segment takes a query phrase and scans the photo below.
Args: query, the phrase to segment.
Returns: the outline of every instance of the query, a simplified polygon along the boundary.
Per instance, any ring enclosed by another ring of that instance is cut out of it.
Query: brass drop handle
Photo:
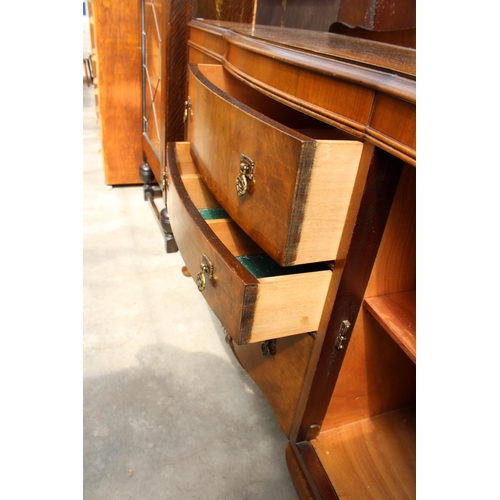
[[[246,155],[242,154],[240,156],[240,168],[239,173],[236,179],[236,189],[238,196],[242,196],[248,192],[248,181],[255,182],[254,175],[254,161]]]
[[[202,260],[200,264],[200,270],[197,275],[196,279],[196,283],[199,291],[202,292],[206,289],[206,274],[208,274],[210,279],[213,279],[213,265],[206,255],[203,254]]]

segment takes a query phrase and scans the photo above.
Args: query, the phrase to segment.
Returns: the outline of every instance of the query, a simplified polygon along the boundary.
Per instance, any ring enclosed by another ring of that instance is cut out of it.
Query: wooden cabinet
[[[363,255],[363,260],[373,261],[373,265],[364,270],[353,270],[348,257],[328,330],[301,421],[297,427],[293,460],[303,460],[303,469],[310,470],[321,467],[322,472],[329,480],[339,498],[350,496],[357,498],[415,498],[416,435],[415,388],[416,383],[415,260],[415,168],[405,164],[385,171],[384,176],[390,175],[395,192],[392,205],[380,209],[388,212],[385,223],[372,250]],[[339,330],[345,321],[349,321],[352,332],[342,349],[338,349]],[[360,280],[357,295],[350,297],[343,284],[348,287]],[[323,498],[327,493],[315,491],[316,483],[310,488]],[[352,244],[357,244],[357,235],[355,231]],[[354,265],[359,266],[355,253]],[[330,380],[324,373],[331,373]],[[320,390],[327,390],[328,397]]]
[[[416,52],[414,48],[414,1],[406,1],[387,12],[387,2],[333,2],[321,8],[273,1],[187,2],[141,1],[142,45],[142,178],[145,192],[167,237],[167,251],[180,250],[193,280],[193,293],[202,293],[226,330],[225,339],[244,368],[265,394],[289,443],[285,451],[289,471],[301,499],[398,499],[415,497],[416,363],[415,191],[416,187]],[[166,208],[159,212],[153,200],[163,195]]]
[[[136,184],[141,183],[138,168],[142,161],[141,136],[141,56],[139,0],[129,0],[118,2],[107,0],[92,0],[88,2],[91,36],[95,44],[95,51],[92,55],[97,101],[98,114],[100,122],[105,183],[109,185]]]
[[[239,361],[263,391],[274,410],[281,429],[289,439],[285,457],[300,499],[361,498],[415,498],[416,370],[416,291],[415,220],[416,162],[415,137],[415,49],[353,38],[342,35],[227,22],[194,20],[189,23],[186,143],[169,144],[166,167],[168,202],[175,234],[189,270],[228,332],[226,338]],[[330,276],[322,283],[293,281],[281,289],[276,276],[269,291],[238,260],[242,254],[271,256],[275,266],[293,274],[314,263],[325,265]],[[261,325],[256,321],[257,300],[278,304]],[[238,193],[239,178],[248,171],[244,158],[251,158],[255,172],[239,183],[247,187],[243,194]],[[286,306],[296,296],[304,306],[295,316]],[[301,322],[312,319],[308,299],[318,306],[317,318],[302,329]],[[255,289],[248,297],[240,290],[242,282]],[[208,246],[199,246],[194,231],[200,232]],[[315,222],[308,229],[308,210]],[[214,218],[203,214],[204,210],[214,210]],[[300,244],[311,245],[301,253]],[[227,258],[221,268],[220,256]]]

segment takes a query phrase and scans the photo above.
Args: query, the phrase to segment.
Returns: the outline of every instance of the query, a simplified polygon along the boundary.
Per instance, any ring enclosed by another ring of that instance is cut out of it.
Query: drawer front
[[[245,85],[217,65],[191,65],[189,80],[189,94],[192,106],[188,122],[188,135],[194,160],[209,189],[235,222],[277,262],[283,266],[336,259],[365,146],[343,133],[274,101]],[[365,154],[365,164],[370,158]]]
[[[208,221],[202,214],[206,208],[214,209],[210,200],[193,203],[193,199],[202,199],[197,194],[197,183],[193,181],[194,164],[184,170],[185,176],[179,166],[180,160],[189,149],[189,143],[169,143],[167,150],[167,163],[169,175],[167,190],[167,205],[176,242],[187,267],[202,294],[231,337],[238,344],[253,343],[318,330],[332,275],[331,271],[326,265],[299,266],[291,269],[281,268],[266,255],[226,214]],[[204,259],[208,265],[203,266]]]

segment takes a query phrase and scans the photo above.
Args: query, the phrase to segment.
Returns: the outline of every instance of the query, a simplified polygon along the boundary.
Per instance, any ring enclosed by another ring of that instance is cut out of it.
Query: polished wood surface
[[[351,202],[358,171],[365,176],[366,168],[360,163],[369,164],[373,147],[366,146],[367,152],[360,141],[350,140],[347,135],[300,115],[244,85],[217,65],[190,66],[190,95],[193,110],[188,121],[193,157],[209,189],[234,220],[278,263],[285,266],[336,259],[347,217],[357,212],[357,206]],[[255,162],[255,175],[247,194],[238,197],[235,184],[240,168],[240,156],[243,152]],[[254,137],[266,137],[266,141],[255,141]],[[300,129],[290,128],[300,124]],[[266,111],[265,115],[258,110]]]
[[[336,23],[351,27],[361,27],[374,32],[385,32],[389,30],[403,30],[409,28],[415,28],[416,20],[416,14],[415,3],[410,0],[401,0],[396,3],[386,0],[317,0],[313,2],[305,2],[298,0],[242,0],[227,0],[221,1],[209,0],[194,3],[193,12],[193,18],[201,18],[205,20],[234,21],[242,23],[255,24],[320,31],[329,31],[331,25]]]
[[[372,317],[366,310],[362,310],[359,315],[349,345],[349,356],[345,359],[326,414],[324,427],[327,428],[395,409],[410,404],[415,399],[415,352],[416,346],[414,334],[391,336],[391,332],[379,318]],[[392,309],[400,314],[393,318],[392,323],[414,324],[415,305],[416,269],[415,192],[416,170],[404,164],[398,185],[365,293],[365,301],[376,300],[402,293],[411,311],[408,318],[405,308]]]
[[[322,431],[348,424],[355,421],[398,409],[415,403],[416,368],[414,363],[374,318],[370,316],[366,310],[361,309],[349,344],[348,351],[342,365],[322,426]]]
[[[234,255],[254,255],[262,253],[262,249],[255,244],[252,240],[242,233],[240,228],[230,219],[216,219],[206,221],[207,224],[217,236],[221,243]]]
[[[289,0],[285,2],[281,0],[258,0],[256,14],[256,23],[293,28],[300,28],[318,31],[328,31],[333,22],[343,23],[348,26],[354,27],[359,26],[371,30],[401,30],[405,28],[414,28],[416,23],[416,15],[415,2],[410,0],[400,0],[396,2],[388,0],[317,0],[313,2],[305,2],[298,0]]]
[[[288,469],[299,498],[301,500],[315,500],[309,484],[299,463],[290,443],[288,443],[285,450],[286,461]]]
[[[217,279],[212,284],[207,276],[208,283],[202,294],[236,342],[242,342],[241,336],[242,308],[245,303],[255,304],[255,299],[257,294],[258,282],[234,257],[205,222],[199,212],[198,208],[194,206],[186,190],[176,167],[175,143],[169,143],[167,149],[170,180],[167,193],[167,205],[177,243],[189,273],[195,280],[199,271],[203,255],[207,255],[217,271]]]
[[[263,356],[261,344],[254,344],[242,346],[232,343],[232,348],[239,362],[265,395],[273,409],[278,424],[285,436],[289,436],[293,419],[309,361],[314,339],[312,335],[305,334],[276,339],[276,351],[274,355]]]
[[[359,81],[374,86],[379,83],[381,89],[387,86],[386,90],[394,93],[399,91],[400,95],[411,94],[411,83],[391,78],[391,74],[403,76],[411,79],[416,76],[416,51],[403,47],[377,43],[373,41],[355,38],[345,35],[324,32],[281,28],[263,25],[254,25],[231,22],[221,22],[192,20],[189,24],[189,46],[198,48],[211,55],[220,62],[224,61],[226,46],[234,43],[247,44],[251,47],[252,42],[261,42],[265,45],[257,44],[254,47],[255,52],[267,52],[271,55],[281,56],[282,59],[313,70],[314,63],[321,63],[317,70],[337,68],[339,74],[348,78],[356,73],[349,73],[348,68],[341,65],[328,67],[328,62],[314,57],[307,62],[308,56],[321,56],[333,62],[349,62],[374,70],[385,70],[389,73],[385,85],[380,74],[360,71],[362,68],[349,68],[354,72],[358,71]],[[280,52],[278,48],[290,50]]]
[[[187,24],[194,15],[192,2],[186,2],[182,0],[171,0],[166,2],[167,8],[165,35],[166,50],[164,57],[164,72],[165,88],[164,103],[166,112],[165,117],[165,142],[163,148],[170,141],[180,141],[184,139],[184,126],[183,119],[184,103],[186,92],[186,75],[188,31]]]
[[[405,164],[398,187],[380,246],[376,261],[374,265],[366,292],[366,297],[370,297],[408,291],[416,290],[416,170]]]
[[[361,420],[322,433],[312,443],[327,473],[335,487],[336,492],[340,500],[347,499],[365,500],[372,499],[388,499],[399,500],[416,498],[416,423],[415,406]]]
[[[296,403],[286,453],[288,467],[300,498],[318,500],[348,498],[415,498],[415,447],[416,333],[414,317],[416,308],[415,235],[416,147],[416,52],[412,43],[414,25],[411,8],[397,12],[371,12],[359,29],[346,28],[342,33],[321,33],[275,26],[194,20],[190,22],[189,59],[191,64],[217,64],[244,86],[217,80],[213,94],[228,94],[239,112],[247,106],[269,119],[279,122],[275,101],[370,144],[369,158],[355,182],[353,190],[353,213],[347,219],[323,312]],[[244,142],[244,135],[220,126],[221,108],[207,105],[204,116],[215,115],[219,119],[190,137],[195,162],[200,141],[215,140],[220,132],[232,149]],[[224,179],[211,182],[200,161],[200,172],[214,196],[225,208],[230,204],[223,194],[230,191],[230,182],[217,192]],[[345,3],[340,0],[335,4],[342,15],[358,15],[371,1]],[[279,385],[262,362],[257,378],[268,393],[273,393],[273,384]],[[257,130],[250,134],[263,149],[273,144],[272,134]],[[387,35],[386,43],[380,43],[377,32],[385,22],[385,29],[400,30]],[[368,28],[375,38],[356,39],[356,31]],[[204,91],[197,88],[193,90],[194,101],[207,101]],[[257,345],[253,345],[246,363],[257,362]],[[332,205],[332,196],[324,196],[321,203],[327,211]],[[277,141],[271,149],[278,155],[287,147]],[[307,136],[305,129],[280,123]],[[208,81],[210,69],[197,68]],[[331,227],[316,231],[333,237]],[[347,323],[351,325],[340,338],[340,326]],[[263,96],[271,98],[270,105],[259,105]],[[332,151],[325,151],[325,159],[332,160]],[[278,218],[285,225],[288,220],[281,214]],[[236,111],[230,122],[239,121]],[[276,409],[282,420],[284,409]],[[277,179],[268,184],[276,189]],[[379,1],[382,11],[387,3]],[[292,1],[290,13],[297,6]]]
[[[311,368],[311,389],[305,398],[303,414],[297,416],[297,425],[295,439],[299,442],[306,439],[311,425],[320,425],[324,420],[330,401],[330,397],[336,385],[342,365],[350,348],[351,341],[354,337],[353,331],[361,307],[364,294],[383,234],[386,222],[398,184],[399,176],[402,166],[402,162],[381,150],[376,150],[368,174],[359,212],[331,316],[320,356],[316,365]],[[346,337],[346,348],[339,350],[334,345],[343,320],[348,320],[352,326]]]
[[[343,34],[354,38],[371,40],[398,46],[416,49],[416,28],[407,28],[398,30],[384,31],[373,31],[360,27],[352,28],[339,22],[336,22],[330,26],[328,31],[331,33]]]
[[[416,291],[403,292],[371,297],[365,299],[364,304],[366,308],[381,325],[405,352],[415,364],[416,362]]]
[[[95,38],[97,61],[96,69],[98,90],[98,104],[100,120],[105,183],[109,185],[134,184],[141,184],[138,168],[142,162],[141,127],[141,62],[140,13],[139,0],[129,0],[121,2],[115,2],[111,0],[92,0],[93,33]]]
[[[193,18],[199,18],[207,20],[228,21],[235,21],[241,23],[252,23],[254,19],[257,0],[199,0],[193,3]]]
[[[218,61],[238,78],[261,92],[319,119],[333,125],[388,151],[412,165],[416,165],[415,131],[416,123],[416,85],[415,80],[416,50],[405,47],[399,47],[337,34],[306,31],[218,22],[204,23],[194,20],[189,23],[190,31],[190,49],[205,53]],[[393,118],[396,112],[400,115],[397,122]]]
[[[203,256],[207,256],[214,265],[214,275],[212,279],[207,277],[207,284],[202,293],[214,312],[236,343],[241,344],[258,342],[317,330],[322,318],[332,276],[331,270],[326,266],[318,266],[314,269],[297,266],[292,274],[264,276],[256,280],[235,257],[239,255],[250,255],[255,252],[255,244],[240,228],[233,224],[229,233],[226,224],[206,223],[198,210],[205,207],[195,206],[179,172],[175,143],[169,143],[168,169],[170,174],[167,201],[167,206],[172,218],[172,225],[178,246],[190,274],[196,279]],[[181,149],[185,149],[187,143],[181,143]],[[220,240],[229,237],[228,241]]]

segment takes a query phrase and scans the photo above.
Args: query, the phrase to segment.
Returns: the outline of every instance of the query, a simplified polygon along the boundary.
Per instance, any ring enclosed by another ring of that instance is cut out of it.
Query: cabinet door
[[[164,6],[162,1],[148,2],[141,0],[142,46],[142,127],[144,147],[150,165],[157,180],[161,179],[161,166],[164,160],[162,152],[165,139],[164,134],[164,109],[162,96],[163,86],[162,74],[164,61],[162,57],[164,49],[164,37],[165,33],[164,24]]]
[[[143,151],[157,181],[161,183],[165,161],[165,149],[167,141],[179,141],[183,139],[184,133],[183,114],[186,82],[187,44],[188,31],[187,24],[191,17],[192,7],[191,2],[183,2],[172,0],[155,0],[151,2],[141,0],[142,46],[142,117]]]

